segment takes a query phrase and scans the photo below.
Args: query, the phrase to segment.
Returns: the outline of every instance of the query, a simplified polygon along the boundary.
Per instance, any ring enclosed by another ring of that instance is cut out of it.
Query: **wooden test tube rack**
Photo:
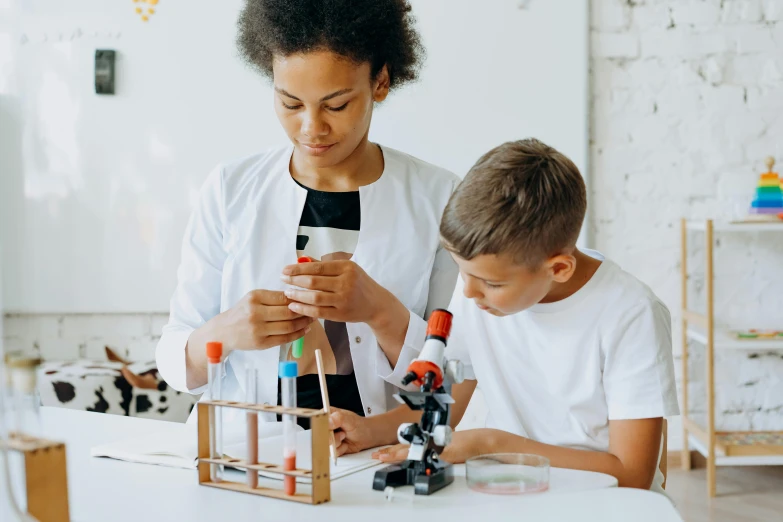
[[[199,484],[212,487],[316,505],[330,501],[330,464],[328,416],[323,410],[292,408],[219,400],[198,402],[198,462]],[[312,470],[298,469],[286,472],[281,465],[263,463],[251,464],[243,460],[230,458],[210,459],[210,424],[214,417],[208,413],[215,407],[233,408],[264,413],[287,414],[310,419],[312,434]],[[282,490],[259,486],[253,489],[245,483],[223,481],[214,483],[210,479],[210,464],[216,464],[243,469],[264,471],[268,473],[300,477],[311,477],[312,486],[309,494],[299,493],[292,495],[285,494]]]
[[[25,487],[28,513],[41,522],[69,522],[69,513],[66,458],[66,449],[63,443],[50,441],[12,433],[8,440],[0,440],[0,446],[10,452],[14,452],[23,454],[25,473]]]

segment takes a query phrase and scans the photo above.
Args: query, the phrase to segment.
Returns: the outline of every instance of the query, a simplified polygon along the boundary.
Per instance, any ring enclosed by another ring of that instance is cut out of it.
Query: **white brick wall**
[[[731,218],[736,209],[747,205],[766,156],[775,155],[783,169],[783,0],[592,0],[592,58],[592,237],[596,247],[649,284],[672,309],[676,353],[680,354],[679,218]],[[758,234],[749,236],[719,236],[720,244],[716,251],[716,310],[720,324],[741,327],[781,327],[783,304],[783,274],[779,269],[783,246],[780,235]],[[783,429],[783,353],[719,353],[716,364],[718,427],[728,429]],[[689,264],[694,273],[689,303],[704,310],[703,235],[692,234]],[[690,407],[697,412],[705,412],[704,347],[692,344]],[[670,448],[681,445],[679,427],[670,432]],[[639,53],[631,52],[638,39]]]
[[[104,346],[108,346],[120,355],[132,361],[154,360],[155,348],[163,326],[168,318],[167,314],[63,314],[59,315],[47,314],[10,314],[5,316],[3,333],[5,352],[22,351],[39,355],[47,360],[70,360],[80,358],[105,360]]]

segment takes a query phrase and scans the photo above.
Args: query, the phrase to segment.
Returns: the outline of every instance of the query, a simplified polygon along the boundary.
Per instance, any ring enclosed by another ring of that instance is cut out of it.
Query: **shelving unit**
[[[783,339],[736,339],[726,331],[715,328],[713,258],[715,232],[739,233],[746,232],[773,232],[783,234],[783,223],[723,223],[710,221],[690,222],[683,219],[681,223],[682,344],[683,441],[682,460],[683,469],[691,469],[690,446],[702,454],[707,460],[707,479],[708,495],[713,498],[716,494],[716,466],[755,465],[783,465],[783,431],[745,432],[719,432],[715,430],[715,388],[714,355],[716,349],[761,351],[783,350]],[[689,232],[703,232],[705,236],[705,256],[706,314],[698,313],[688,308],[687,289],[687,242]],[[706,373],[707,413],[705,419],[688,413],[688,343],[689,339],[704,344],[706,349]]]

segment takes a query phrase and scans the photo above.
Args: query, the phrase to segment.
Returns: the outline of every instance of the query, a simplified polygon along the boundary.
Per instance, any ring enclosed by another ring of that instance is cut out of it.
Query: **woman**
[[[458,272],[439,242],[438,226],[441,214],[458,179],[449,172],[367,140],[374,107],[398,86],[416,79],[422,52],[407,0],[248,0],[239,18],[238,44],[244,58],[273,82],[275,111],[292,145],[220,165],[208,177],[186,231],[170,317],[157,349],[158,370],[173,388],[192,393],[203,393],[207,381],[205,345],[209,341],[221,341],[227,354],[222,399],[245,400],[246,370],[258,369],[258,402],[278,404],[277,363],[289,358],[288,343],[304,336],[304,355],[299,359],[298,406],[321,408],[314,354],[315,347],[324,353],[331,404],[360,416],[380,414],[395,404],[391,397],[423,342],[429,311],[448,305]],[[311,256],[316,262],[296,265],[297,255]]]

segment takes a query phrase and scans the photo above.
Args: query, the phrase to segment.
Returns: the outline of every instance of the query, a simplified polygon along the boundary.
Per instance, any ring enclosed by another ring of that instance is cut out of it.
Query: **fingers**
[[[292,342],[302,337],[310,331],[310,327],[305,328],[290,334],[280,335],[274,335],[267,337],[266,342],[269,346],[275,346],[284,344]]]
[[[267,322],[284,321],[288,321],[302,317],[301,315],[289,309],[286,302],[286,305],[280,306],[267,306],[259,307],[260,318]]]
[[[255,304],[270,305],[285,306],[290,302],[282,291],[260,290],[254,290],[248,293],[248,297],[251,303]]]
[[[319,306],[336,306],[343,301],[342,297],[335,293],[318,291],[290,289],[286,289],[285,292],[285,296],[292,301]]]
[[[329,427],[333,430],[343,430],[343,432],[347,432],[356,428],[356,424],[354,416],[349,414],[346,410],[338,409],[340,408],[331,407],[331,412],[329,416]]]
[[[350,448],[348,444],[340,444],[336,449],[336,453],[338,457],[345,455],[345,454],[350,452]]]
[[[342,415],[340,411],[332,407],[331,412],[328,419],[329,423],[329,430],[336,430],[341,429],[342,425]]]
[[[345,433],[343,438],[351,437],[351,432],[357,429],[359,424],[364,419],[354,413],[340,408],[331,407],[331,412],[329,418],[329,423],[330,429],[335,430],[335,437],[338,429]]]
[[[289,309],[300,315],[309,317],[337,321],[335,320],[340,320],[338,316],[338,310],[333,307],[324,307],[299,303],[297,302],[293,302],[288,305]]]
[[[333,292],[338,290],[340,286],[340,282],[339,278],[332,276],[302,275],[292,276],[283,275],[280,279],[284,282],[298,287],[313,290],[317,290],[329,292]]]
[[[286,266],[283,270],[283,275],[288,276],[312,275],[319,276],[334,276],[342,274],[348,265],[355,264],[349,261],[340,261],[330,261],[303,263]]]
[[[291,320],[270,322],[266,323],[263,329],[263,334],[267,336],[291,334],[305,329],[315,320],[310,317],[301,317]]]
[[[347,435],[343,430],[338,430],[334,432],[335,448],[337,456],[341,456],[350,451],[350,447],[346,440]],[[331,426],[331,419],[330,421],[330,428]]]
[[[375,452],[372,454],[372,458],[385,462],[399,462],[405,460],[407,457],[410,446],[407,445],[399,444]]]

